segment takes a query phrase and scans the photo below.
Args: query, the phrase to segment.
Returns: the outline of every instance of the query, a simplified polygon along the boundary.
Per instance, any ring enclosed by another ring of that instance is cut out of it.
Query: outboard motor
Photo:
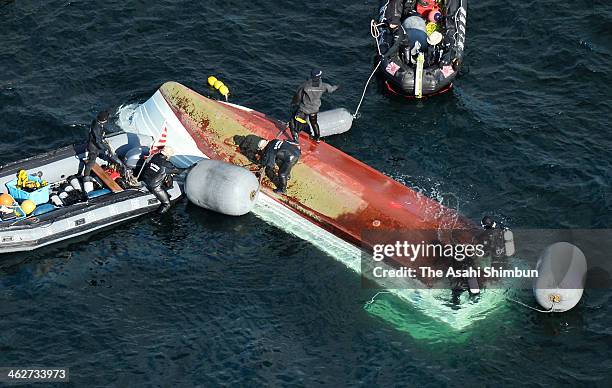
[[[246,169],[223,161],[204,159],[196,164],[189,172],[185,184],[185,191],[189,200],[198,206],[227,215],[240,216],[252,211],[257,198],[259,184],[258,180],[253,173]]]
[[[144,157],[148,152],[148,147],[136,147],[127,151],[124,157],[124,162],[127,167],[134,170],[141,167],[144,161]]]
[[[536,268],[538,272],[538,277],[534,282],[533,290],[536,300],[543,308],[555,312],[564,312],[569,310],[576,306],[582,297],[586,280],[587,266],[585,255],[579,248],[572,244],[565,242],[559,242],[548,246],[538,260]]]

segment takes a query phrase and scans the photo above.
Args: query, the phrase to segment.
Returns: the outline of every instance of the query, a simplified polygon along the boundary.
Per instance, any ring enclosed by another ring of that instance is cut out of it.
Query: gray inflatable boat
[[[0,253],[33,250],[50,244],[82,235],[155,211],[160,205],[159,201],[141,184],[137,187],[114,192],[105,187],[103,180],[97,180],[96,189],[88,193],[82,190],[74,201],[66,201],[62,203],[52,196],[48,203],[40,203],[32,213],[26,216],[24,212],[17,211],[13,214],[4,214],[0,222]],[[15,179],[20,170],[25,170],[29,174],[36,174],[48,182],[48,186],[56,192],[63,187],[67,190],[71,177],[79,174],[83,169],[86,156],[85,144],[64,147],[57,150],[0,166],[0,191],[7,193],[7,183]],[[124,159],[146,150],[153,140],[151,137],[132,134],[120,133],[106,138],[119,157]],[[176,182],[167,190],[173,202],[182,195],[182,190]],[[104,160],[98,159],[98,164],[105,164]],[[137,168],[134,175],[138,173]]]

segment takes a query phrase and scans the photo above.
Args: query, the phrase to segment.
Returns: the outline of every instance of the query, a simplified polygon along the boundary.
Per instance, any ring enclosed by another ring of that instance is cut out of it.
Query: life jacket
[[[441,13],[440,7],[438,5],[434,0],[417,0],[416,10],[418,14],[427,19],[436,14],[437,13]],[[435,20],[430,19],[430,21],[435,22]]]

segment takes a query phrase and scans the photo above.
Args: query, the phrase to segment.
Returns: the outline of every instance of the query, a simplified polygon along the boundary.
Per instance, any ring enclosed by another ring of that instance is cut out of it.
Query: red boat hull
[[[293,168],[286,196],[273,193],[274,185],[265,178],[262,187],[262,192],[287,208],[346,241],[365,249],[378,242],[365,241],[362,233],[366,230],[428,230],[453,229],[474,230],[474,223],[435,201],[403,185],[365,164],[324,142],[316,144],[303,133],[300,139],[302,156],[298,164]],[[275,137],[285,138],[282,123],[261,113],[206,98],[178,83],[168,82],[159,89],[162,95],[180,121],[193,138],[201,152],[212,159],[217,159],[244,166],[250,163],[239,151],[233,141],[233,135],[254,134],[270,140]]]

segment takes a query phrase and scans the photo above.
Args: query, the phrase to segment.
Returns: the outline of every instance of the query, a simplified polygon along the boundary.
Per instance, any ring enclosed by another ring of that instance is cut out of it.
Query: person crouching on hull
[[[239,147],[242,153],[254,162],[265,168],[265,173],[276,186],[275,193],[285,194],[291,170],[297,163],[301,155],[299,143],[291,141],[275,139],[269,141],[255,135],[249,135],[247,136],[235,136],[234,141]],[[274,172],[277,165],[278,171]]]
[[[170,198],[165,188],[172,186],[172,174],[178,174],[181,170],[175,167],[169,160],[175,153],[171,147],[166,145],[161,152],[157,153],[146,162],[143,168],[142,180],[150,191],[161,203],[158,213],[163,214],[167,212],[171,206]]]

